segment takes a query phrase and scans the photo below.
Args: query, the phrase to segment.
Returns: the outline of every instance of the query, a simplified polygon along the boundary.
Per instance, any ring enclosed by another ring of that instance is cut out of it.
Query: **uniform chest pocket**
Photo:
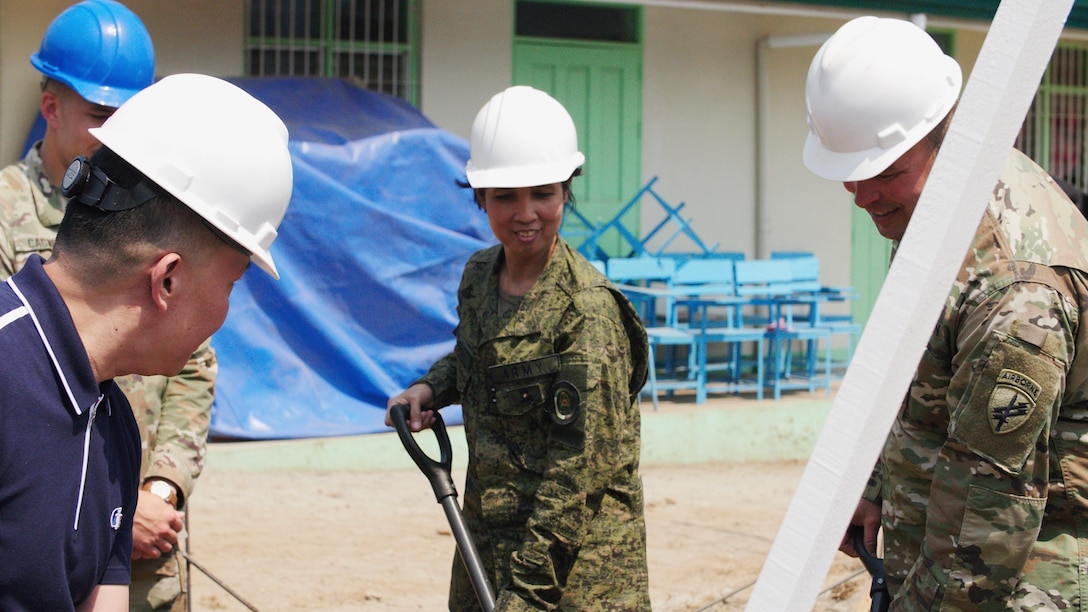
[[[539,358],[515,363],[490,366],[487,375],[492,395],[492,412],[497,415],[510,416],[519,416],[541,406],[547,399],[548,393],[560,368],[559,355],[554,354]]]

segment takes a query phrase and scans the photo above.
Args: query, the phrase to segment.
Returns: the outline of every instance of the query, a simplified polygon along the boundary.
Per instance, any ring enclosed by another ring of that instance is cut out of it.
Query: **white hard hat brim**
[[[826,149],[815,134],[810,131],[803,146],[803,160],[806,167],[817,176],[829,180],[843,182],[863,181],[875,177],[883,172],[922,139],[905,141],[889,149],[874,148],[856,152],[839,153]]]
[[[480,169],[476,168],[470,159],[466,167],[466,173],[470,186],[474,188],[517,188],[538,186],[564,182],[571,177],[578,168],[585,164],[585,156],[579,152],[567,159],[549,163],[541,163],[530,166],[504,167]]]

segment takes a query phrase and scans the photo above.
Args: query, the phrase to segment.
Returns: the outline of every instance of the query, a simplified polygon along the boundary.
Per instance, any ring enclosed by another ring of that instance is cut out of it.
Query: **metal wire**
[[[187,553],[183,550],[179,549],[177,551],[192,567],[196,567],[210,579],[250,610],[254,612],[258,612],[258,609],[241,596],[208,570],[198,563]],[[192,594],[190,591],[189,597],[192,601]]]
[[[750,588],[756,584],[756,580],[734,590],[722,597],[698,609],[696,612],[704,612],[716,606],[721,603],[724,603],[733,596]],[[829,593],[836,588],[841,585],[851,581],[866,573],[864,569],[858,571],[829,586],[819,593],[819,597]]]

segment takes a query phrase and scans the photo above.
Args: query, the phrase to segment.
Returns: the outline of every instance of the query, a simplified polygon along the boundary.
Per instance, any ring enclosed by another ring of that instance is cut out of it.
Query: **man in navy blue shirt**
[[[172,375],[179,372],[195,349],[220,327],[227,313],[230,290],[252,262],[274,277],[279,278],[269,250],[290,199],[292,176],[286,126],[270,109],[235,86],[205,75],[185,74],[167,77],[130,98],[100,127],[89,130],[104,146],[89,160],[80,156],[70,164],[61,187],[70,200],[49,261],[33,255],[22,270],[0,286],[0,353],[11,357],[0,373],[0,610],[126,610],[140,459],[140,435],[128,402],[111,379],[125,374]]]

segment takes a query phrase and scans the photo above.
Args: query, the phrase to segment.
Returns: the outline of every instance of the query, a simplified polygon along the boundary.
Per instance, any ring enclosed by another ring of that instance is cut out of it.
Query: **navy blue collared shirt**
[[[126,398],[111,380],[99,385],[65,302],[42,268],[42,258],[33,255],[20,272],[0,286],[0,424],[0,610],[72,610],[100,584],[129,584],[133,517],[136,505],[141,454],[139,431]]]

